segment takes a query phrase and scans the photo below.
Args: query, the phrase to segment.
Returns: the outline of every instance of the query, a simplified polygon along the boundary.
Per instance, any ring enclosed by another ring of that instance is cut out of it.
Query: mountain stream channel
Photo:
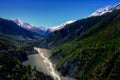
[[[24,65],[30,64],[32,67],[36,67],[37,70],[43,72],[45,74],[49,75],[55,79],[53,80],[76,80],[74,79],[69,77],[65,77],[61,76],[59,72],[57,72],[56,68],[55,70],[55,65],[51,62],[49,58],[50,56],[49,51],[46,49],[45,49],[34,47],[34,49],[39,53],[37,54],[29,55],[28,57],[29,59],[27,61],[23,62],[23,66]]]

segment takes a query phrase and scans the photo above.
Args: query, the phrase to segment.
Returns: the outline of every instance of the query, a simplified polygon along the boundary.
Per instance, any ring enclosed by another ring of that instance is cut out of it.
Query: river
[[[43,72],[43,73],[51,76],[55,79],[53,80],[76,80],[74,79],[69,77],[65,77],[61,76],[60,75],[55,69],[55,65],[53,64],[52,63],[49,58],[50,56],[51,55],[47,53],[49,53],[48,50],[35,47],[33,48],[40,54],[36,54],[30,55],[27,57],[30,59],[22,63],[25,64],[23,65],[29,64],[33,67],[36,66],[36,69],[39,71]]]
[[[39,55],[43,58],[43,63],[44,61],[45,67],[46,67],[48,72],[53,76],[54,80],[61,80],[60,76],[57,74],[57,71],[56,73],[53,67],[52,62],[48,59],[49,58],[45,56],[44,53],[42,53],[41,49],[35,47],[34,49],[38,51]]]

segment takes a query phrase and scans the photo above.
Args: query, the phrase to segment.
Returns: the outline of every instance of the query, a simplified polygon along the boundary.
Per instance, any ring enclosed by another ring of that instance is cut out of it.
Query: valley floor
[[[43,53],[46,59],[47,58],[48,59],[50,55],[49,53],[48,55],[49,51],[45,49],[42,49],[38,48],[40,49],[40,53],[38,54],[29,55],[28,57],[29,59],[27,61],[23,62],[23,65],[29,64],[33,67],[36,67],[37,70],[42,72],[48,75],[54,76],[51,74],[51,70],[46,70],[50,67],[47,67],[51,65],[49,64],[44,62],[44,58],[39,54],[42,54]],[[58,77],[59,75],[60,77],[61,79],[62,80],[75,80],[73,79],[68,77],[64,77],[60,76],[61,75],[59,74],[58,73],[56,70],[55,71],[55,74],[58,74]],[[51,66],[55,69],[55,68],[53,67],[56,66],[52,64],[53,66]]]

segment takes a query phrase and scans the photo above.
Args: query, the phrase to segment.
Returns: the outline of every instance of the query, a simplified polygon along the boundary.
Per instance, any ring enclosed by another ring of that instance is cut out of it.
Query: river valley
[[[39,71],[43,72],[43,73],[51,76],[55,79],[53,80],[75,80],[75,79],[67,77],[64,77],[60,75],[61,74],[57,72],[55,68],[55,65],[53,64],[52,63],[49,59],[50,55],[49,53],[48,55],[49,51],[48,50],[35,47],[33,48],[40,54],[36,54],[30,55],[28,57],[29,59],[27,61],[23,62],[24,65],[29,64],[33,67],[36,66],[36,69]]]

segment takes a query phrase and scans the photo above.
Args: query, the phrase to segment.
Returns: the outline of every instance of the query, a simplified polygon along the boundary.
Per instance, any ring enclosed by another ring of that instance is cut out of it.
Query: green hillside
[[[23,67],[22,62],[28,59],[27,55],[29,54],[33,54],[34,53],[33,49],[34,48],[30,46],[25,42],[28,42],[32,40],[32,41],[40,39],[41,39],[43,38],[39,35],[35,33],[33,33],[29,31],[22,28],[13,22],[8,20],[2,19],[0,19],[0,80],[52,80],[54,79],[47,75],[46,75],[41,72],[37,71],[36,68],[33,68],[29,65],[24,66]]]
[[[48,45],[46,47],[52,46],[52,54],[51,58],[53,62],[57,63],[57,69],[65,76],[70,76],[75,78],[78,80],[119,80],[120,78],[120,34],[120,10],[109,13],[102,16],[96,17],[92,17],[81,20],[78,21],[72,24],[66,26],[66,27],[59,31],[57,31],[49,35],[47,39],[46,39],[44,43],[48,43]]]
[[[32,50],[28,51],[24,49],[22,49],[22,46],[20,47],[19,48],[17,44],[6,41],[4,39],[0,39],[0,80],[14,80],[12,79],[17,80],[53,80],[53,78],[49,77],[51,76],[45,75],[42,73],[36,70],[36,68],[33,68],[29,65],[24,66],[23,67],[22,62],[28,59],[27,56],[27,54],[31,54],[29,52],[33,51]]]

